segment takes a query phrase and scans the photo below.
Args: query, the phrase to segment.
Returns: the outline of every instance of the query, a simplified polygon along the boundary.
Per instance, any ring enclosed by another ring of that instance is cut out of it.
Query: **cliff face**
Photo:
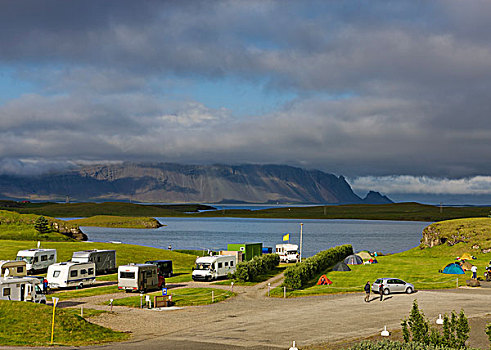
[[[102,165],[82,167],[68,172],[31,177],[0,176],[0,194],[5,198],[51,200],[64,200],[66,196],[78,201],[97,200],[129,200],[145,202],[184,203],[218,203],[223,202],[278,203],[325,203],[336,204],[359,203],[391,203],[389,199],[375,192],[363,200],[355,194],[344,178],[315,170],[306,170],[294,167],[277,165],[242,165],[238,166],[220,165],[205,166],[162,163],[152,164],[125,163],[116,165]]]

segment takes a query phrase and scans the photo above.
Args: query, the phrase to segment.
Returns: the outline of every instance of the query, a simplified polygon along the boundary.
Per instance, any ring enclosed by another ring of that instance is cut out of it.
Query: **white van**
[[[55,289],[55,288],[76,287],[83,288],[84,285],[90,285],[94,283],[96,278],[95,275],[95,263],[89,263],[63,262],[50,265],[48,268],[47,276],[48,286]]]
[[[236,269],[236,257],[232,255],[218,255],[216,256],[198,257],[196,260],[196,264],[195,268],[192,273],[192,279],[196,281],[197,280],[201,280],[206,281],[215,280],[219,278],[226,277],[230,273],[234,273]]]
[[[298,262],[299,258],[298,249],[298,245],[294,244],[291,244],[287,243],[289,244],[277,244],[276,247],[276,252],[280,257],[280,262],[293,263],[294,263]]]
[[[7,260],[0,260],[0,277],[12,277],[14,276],[23,277],[27,275],[26,263],[25,261]]]
[[[92,250],[88,250],[73,252],[71,260],[73,262],[94,262],[96,266],[96,274],[104,274],[111,273],[116,271],[116,250],[102,250],[94,249]]]
[[[45,249],[35,248],[37,249],[20,250],[17,254],[16,261],[26,261],[27,272],[31,274],[37,272],[46,271],[49,265],[56,263],[57,257],[57,253],[56,249]]]
[[[163,276],[159,276],[157,265],[151,264],[137,264],[131,263],[127,265],[122,265],[118,267],[118,289],[125,290],[126,292],[135,291],[145,292],[148,290],[155,290],[165,286],[165,279]]]
[[[40,284],[41,283],[39,279],[32,277],[0,277],[0,300],[29,301],[33,302],[46,304],[46,298],[42,291]]]

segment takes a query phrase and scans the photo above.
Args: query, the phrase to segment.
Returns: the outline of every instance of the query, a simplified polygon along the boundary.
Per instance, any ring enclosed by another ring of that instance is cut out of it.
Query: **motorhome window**
[[[224,263],[226,267],[228,266],[228,262],[226,262]]]
[[[34,257],[33,260],[34,263],[37,263],[38,261],[38,257]]]
[[[127,279],[135,279],[135,272],[127,272],[121,271],[120,274],[120,278]]]
[[[47,261],[48,260],[48,256],[46,255],[42,255],[41,257],[41,261]]]
[[[223,265],[220,261],[218,264],[218,268],[222,268]]]
[[[54,260],[54,254],[53,254],[49,256],[49,260]]]
[[[37,293],[41,294],[42,292],[42,291],[39,285],[37,283],[34,288],[36,292]]]
[[[234,264],[232,260],[230,263],[230,266],[234,266]]]
[[[97,258],[97,262],[100,262],[101,261],[101,257],[99,255]]]
[[[11,294],[10,288],[4,288],[3,291],[3,296],[10,296]]]
[[[24,267],[20,266],[22,267],[17,267],[17,273],[23,273],[24,271]]]
[[[88,270],[88,274],[90,275],[94,274],[94,269],[93,268],[89,268]]]
[[[82,274],[87,274],[87,270],[85,269],[83,269],[79,272]]]
[[[206,270],[210,268],[210,263],[197,263],[196,265],[196,269],[199,270]]]
[[[59,277],[60,273],[60,271],[59,270],[55,270],[53,273],[53,277],[55,278]]]
[[[17,256],[16,259],[16,261],[26,261],[26,263],[31,264],[32,262],[32,257],[24,256]]]
[[[73,270],[71,271],[70,272],[70,277],[77,277],[78,273],[78,272],[77,270]]]

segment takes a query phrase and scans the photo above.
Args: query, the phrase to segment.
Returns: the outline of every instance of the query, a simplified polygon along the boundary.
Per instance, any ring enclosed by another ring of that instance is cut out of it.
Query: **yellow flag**
[[[289,241],[289,234],[287,234],[283,236],[283,241]]]

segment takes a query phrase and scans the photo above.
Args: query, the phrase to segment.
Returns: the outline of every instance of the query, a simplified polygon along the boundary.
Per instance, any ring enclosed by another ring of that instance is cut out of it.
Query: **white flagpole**
[[[302,244],[303,228],[303,223],[300,223],[300,251],[299,262],[303,261],[302,260]]]

